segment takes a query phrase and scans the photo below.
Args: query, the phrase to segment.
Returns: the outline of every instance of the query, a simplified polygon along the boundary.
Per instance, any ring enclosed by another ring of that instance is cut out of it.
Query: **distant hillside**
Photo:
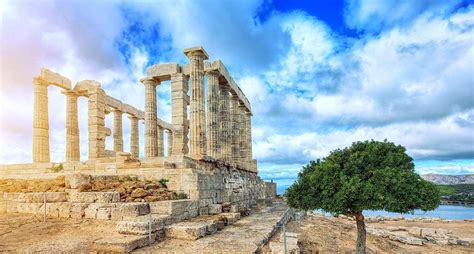
[[[474,174],[462,175],[451,175],[431,174],[424,174],[426,175],[421,175],[422,178],[431,182],[438,184],[446,185],[463,184],[474,184]]]

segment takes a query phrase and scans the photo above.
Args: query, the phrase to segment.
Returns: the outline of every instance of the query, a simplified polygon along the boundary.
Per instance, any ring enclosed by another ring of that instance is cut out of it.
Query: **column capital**
[[[111,110],[109,111],[116,113],[122,113],[124,112],[120,109],[116,108],[111,108]]]
[[[136,121],[140,120],[137,116],[133,115],[127,115],[128,118],[132,120],[136,120],[134,119],[138,120]]]
[[[33,84],[39,86],[47,86],[49,85],[47,81],[40,77],[34,77],[33,80]]]
[[[209,57],[208,53],[206,52],[202,46],[197,46],[195,47],[187,48],[183,51],[185,55],[189,58],[193,56],[201,56],[205,59],[203,60],[207,60]]]
[[[145,85],[152,84],[150,85],[158,86],[160,83],[160,81],[153,78],[147,77],[143,77],[145,78],[141,78],[140,81],[142,83]]]

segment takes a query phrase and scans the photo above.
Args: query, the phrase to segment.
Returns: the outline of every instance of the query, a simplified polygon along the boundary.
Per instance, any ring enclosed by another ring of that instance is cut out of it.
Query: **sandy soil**
[[[293,221],[288,224],[288,231],[294,232],[298,232],[298,244],[302,253],[352,253],[355,251],[356,229],[355,222],[338,218],[330,218],[319,216],[307,216],[304,220],[300,222],[300,227]],[[474,246],[461,246],[426,244],[419,246],[408,245],[400,242],[390,240],[386,238],[379,237],[367,234],[367,245],[369,253],[474,253]],[[470,238],[474,239],[474,222],[468,222],[462,221],[445,223],[439,222],[417,222],[395,221],[380,223],[365,223],[369,227],[373,227],[382,228],[390,226],[418,227],[433,228],[442,228],[452,230],[454,235],[464,238]],[[279,237],[278,233],[275,237]]]
[[[115,226],[116,222],[107,221],[103,221],[64,219],[49,219],[45,222],[38,218],[31,215],[19,214],[0,214],[0,252],[7,253],[15,252],[28,253],[36,252],[51,253],[89,253],[93,242],[101,237],[115,233]]]

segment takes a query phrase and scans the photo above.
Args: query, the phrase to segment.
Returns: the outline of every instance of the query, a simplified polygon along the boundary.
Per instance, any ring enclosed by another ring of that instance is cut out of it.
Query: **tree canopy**
[[[288,204],[292,207],[307,210],[322,209],[329,213],[350,215],[361,214],[363,210],[383,210],[391,212],[404,213],[412,212],[416,208],[424,211],[436,209],[440,201],[440,194],[435,185],[423,179],[415,173],[413,159],[407,155],[405,147],[386,141],[372,141],[356,142],[349,147],[332,151],[329,156],[320,160],[312,161],[302,169],[296,182],[288,188],[285,194]]]

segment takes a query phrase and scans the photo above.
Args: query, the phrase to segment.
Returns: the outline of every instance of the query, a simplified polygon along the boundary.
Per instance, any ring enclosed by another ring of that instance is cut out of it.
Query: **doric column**
[[[105,140],[106,136],[105,119],[105,92],[99,87],[90,87],[88,90],[89,99],[88,102],[88,127],[89,137],[88,135],[89,143],[89,159],[93,159],[100,158],[105,156]]]
[[[235,94],[231,94],[231,112],[232,134],[231,142],[232,156],[232,161],[236,163],[240,163],[240,120],[239,103],[239,99],[237,95]]]
[[[188,79],[189,77],[181,73],[171,75],[171,89],[172,111],[173,138],[172,155],[181,155],[188,154],[188,139],[189,125],[187,117],[187,105],[189,104],[188,87]]]
[[[167,140],[168,146],[167,144],[168,148],[168,153],[167,155],[168,157],[172,155],[173,147],[173,132],[171,130],[167,130]]]
[[[157,128],[157,146],[158,152],[157,156],[159,157],[163,157],[164,155],[164,138],[163,134],[164,130],[163,127],[162,127],[158,125]]]
[[[140,80],[145,86],[145,157],[158,157],[157,129],[157,111],[156,90],[156,86],[159,84],[155,79],[145,78]]]
[[[72,90],[68,90],[61,92],[66,95],[67,100],[66,107],[66,162],[76,161],[80,161],[80,137],[78,121],[78,105],[77,105],[79,94]]]
[[[228,84],[220,84],[219,89],[220,87],[220,93],[219,97],[220,105],[220,139],[221,153],[221,157],[229,161],[231,160],[231,156],[232,152],[231,147],[231,128],[230,105],[230,97],[229,99],[230,92],[230,88]]]
[[[130,115],[130,116],[127,117],[130,119],[131,127],[130,146],[130,152],[133,157],[138,158],[139,158],[139,136],[138,121],[139,119],[135,116]]]
[[[113,131],[114,145],[114,151],[117,152],[123,152],[123,137],[122,118],[123,113],[122,111],[118,109],[114,109],[113,111],[114,117],[114,127]]]
[[[247,161],[250,162],[251,162],[253,158],[252,151],[252,136],[251,123],[251,119],[252,113],[251,112],[247,112],[245,113],[246,119],[246,127],[247,145]]]
[[[190,78],[190,120],[190,156],[201,157],[206,155],[206,145],[207,147],[206,138],[205,101],[204,92],[204,60],[208,59],[208,55],[202,47],[194,47],[196,48],[185,49],[184,52],[189,59],[191,67]]]
[[[219,121],[219,80],[218,82],[219,73],[216,71],[207,72],[208,81],[207,94],[207,155],[216,158],[220,158],[221,153],[220,142],[220,137],[219,128],[220,130]]]
[[[43,79],[39,78],[33,78],[34,88],[34,105],[33,128],[33,162],[50,162],[49,134],[48,104],[48,90],[47,88],[48,84]]]
[[[239,110],[240,118],[239,116],[240,122],[240,129],[241,131],[239,136],[240,140],[240,162],[243,166],[244,165],[248,162],[247,153],[247,146],[248,141],[247,132],[246,114],[245,116],[246,109],[245,105],[241,103],[240,105],[239,103]]]

